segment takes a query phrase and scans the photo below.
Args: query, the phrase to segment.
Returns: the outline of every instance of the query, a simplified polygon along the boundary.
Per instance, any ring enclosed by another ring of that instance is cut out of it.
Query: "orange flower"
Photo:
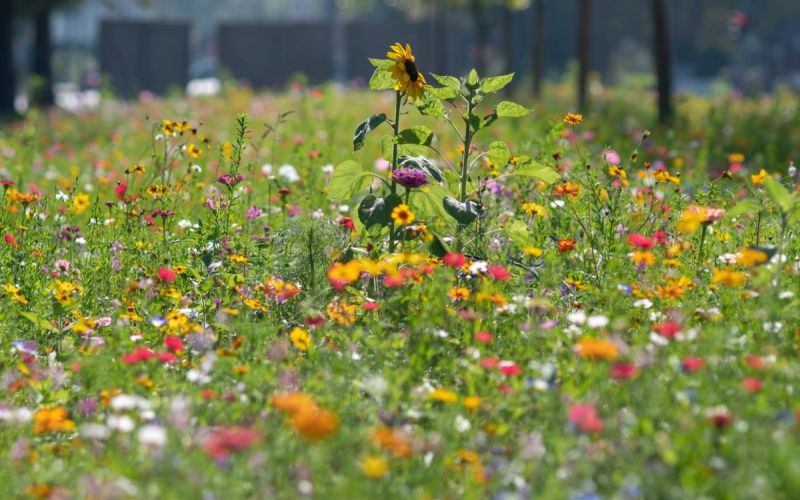
[[[70,420],[66,408],[57,405],[56,407],[39,409],[33,416],[34,426],[34,433],[63,432],[67,432],[74,431],[76,427],[74,421]]]
[[[558,240],[557,245],[558,251],[561,253],[565,253],[570,251],[574,249],[576,245],[574,240],[570,238],[567,238]]]
[[[574,126],[580,124],[583,120],[583,116],[580,114],[571,113],[571,112],[566,114],[563,120],[566,124]]]
[[[580,187],[578,184],[570,182],[566,182],[556,185],[553,189],[553,195],[558,197],[565,196],[569,196],[574,198],[578,196],[580,192]]]
[[[406,433],[402,430],[389,427],[381,427],[374,430],[371,436],[372,443],[379,447],[390,451],[395,457],[404,458],[411,456],[412,452],[412,448],[411,443]]]
[[[327,409],[316,406],[312,408],[304,409],[294,414],[291,421],[292,426],[300,435],[309,440],[314,441],[323,440],[335,432],[338,428],[338,420],[337,416]]]
[[[585,338],[578,341],[574,348],[575,352],[582,358],[597,360],[613,360],[617,358],[619,353],[617,346],[613,342],[602,339]]]

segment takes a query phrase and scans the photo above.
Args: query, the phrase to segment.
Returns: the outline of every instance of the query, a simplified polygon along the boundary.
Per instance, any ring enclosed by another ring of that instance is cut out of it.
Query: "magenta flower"
[[[407,188],[416,188],[429,184],[428,179],[426,174],[422,171],[411,168],[398,168],[392,172],[392,180]]]

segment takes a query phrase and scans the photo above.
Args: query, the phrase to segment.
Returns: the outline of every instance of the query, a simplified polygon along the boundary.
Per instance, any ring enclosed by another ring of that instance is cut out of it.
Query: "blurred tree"
[[[654,28],[654,45],[657,80],[659,123],[667,123],[670,119],[672,112],[672,82],[671,49],[669,40],[667,16],[665,2],[664,0],[653,0],[652,4]]]
[[[0,117],[9,116],[15,113],[14,103],[16,91],[14,66],[13,61],[13,16],[14,12],[12,0],[0,0]]]
[[[585,112],[587,105],[587,88],[590,58],[591,12],[592,0],[579,0],[578,25],[578,60],[579,64],[578,79],[578,109]]]

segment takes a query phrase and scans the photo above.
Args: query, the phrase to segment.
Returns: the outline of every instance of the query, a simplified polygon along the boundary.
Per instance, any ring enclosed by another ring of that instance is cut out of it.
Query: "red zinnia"
[[[160,279],[166,282],[174,282],[177,278],[177,274],[171,269],[166,267],[158,268],[158,275]]]

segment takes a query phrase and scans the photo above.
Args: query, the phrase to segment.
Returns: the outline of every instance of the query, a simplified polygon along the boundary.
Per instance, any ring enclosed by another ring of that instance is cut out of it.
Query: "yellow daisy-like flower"
[[[410,100],[415,100],[421,97],[427,84],[425,77],[419,70],[415,63],[415,58],[412,52],[411,46],[407,43],[404,48],[401,43],[395,43],[387,53],[387,57],[397,63],[391,67],[391,72],[392,78],[396,81],[395,90],[399,92],[405,92]]]
[[[406,204],[401,204],[394,208],[391,214],[391,216],[395,223],[399,225],[408,225],[412,223],[415,219],[415,215]]]

